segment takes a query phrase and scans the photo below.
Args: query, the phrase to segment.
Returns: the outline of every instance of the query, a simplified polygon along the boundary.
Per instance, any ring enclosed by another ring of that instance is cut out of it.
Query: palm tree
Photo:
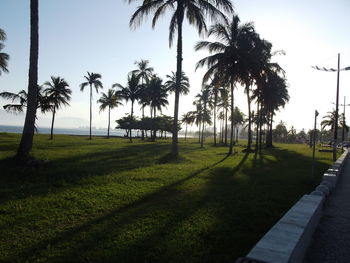
[[[140,25],[144,18],[151,13],[153,13],[152,27],[154,27],[159,18],[169,9],[174,12],[171,18],[169,29],[169,46],[171,47],[174,37],[175,32],[177,31],[177,58],[176,81],[174,117],[173,128],[172,149],[172,153],[176,158],[178,155],[178,122],[179,102],[182,68],[182,30],[184,17],[186,16],[190,24],[195,26],[199,33],[206,31],[206,23],[204,17],[208,14],[212,20],[225,19],[226,18],[222,11],[231,13],[233,10],[232,4],[230,0],[189,0],[185,1],[181,0],[149,0],[142,3],[131,17],[130,25],[135,27]],[[129,3],[137,1],[138,0],[129,0]]]
[[[0,74],[0,76],[2,71],[7,73],[8,71],[8,61],[10,57],[9,56],[7,53],[1,52],[1,51],[4,47],[4,44],[0,42]],[[4,30],[0,28],[0,41],[5,41],[6,39],[6,34]]]
[[[101,104],[99,108],[100,108],[100,112],[106,110],[104,109],[108,108],[108,127],[107,138],[109,138],[110,130],[110,113],[111,109],[115,108],[123,104],[120,102],[121,98],[121,97],[119,93],[114,91],[113,89],[109,89],[107,93],[107,94],[102,92],[101,96],[99,100],[96,101]]]
[[[266,112],[266,117],[268,128],[268,135],[266,139],[266,147],[272,147],[272,133],[273,117],[275,113],[279,108],[283,108],[288,101],[289,101],[289,97],[286,80],[283,76],[280,76],[276,71],[266,71],[267,76],[267,80],[262,87],[261,94],[260,99],[261,97],[261,103],[263,107],[260,112]]]
[[[117,88],[121,89],[118,91],[120,95],[126,102],[131,101],[131,112],[130,117],[133,121],[134,103],[135,101],[139,99],[142,89],[142,88],[139,84],[139,80],[135,73],[131,72],[128,76],[128,79],[127,84],[125,87],[118,83],[112,84],[112,88],[118,87]],[[132,124],[129,133],[129,137],[131,143],[132,141]]]
[[[234,110],[234,112],[231,116],[232,120],[231,121],[233,122],[235,129],[236,133],[235,137],[236,137],[235,141],[238,142],[238,135],[239,125],[242,125],[244,122],[244,115],[242,111],[236,106]]]
[[[92,87],[94,87],[96,91],[97,94],[98,92],[98,90],[103,88],[102,82],[100,81],[101,77],[101,75],[97,73],[89,72],[87,72],[87,76],[83,76],[86,80],[86,82],[81,83],[80,86],[80,90],[83,91],[86,86],[89,86],[90,88],[90,128],[89,137],[90,141],[92,139],[91,134],[92,116]]]
[[[220,93],[218,105],[219,109],[223,109],[224,113],[224,115],[225,125],[223,138],[225,138],[224,142],[223,142],[225,146],[227,146],[228,134],[228,113],[230,109],[230,102],[229,93],[228,89],[224,88],[222,89],[220,89]]]
[[[38,77],[38,61],[39,39],[38,29],[39,25],[39,14],[38,16],[39,5],[38,0],[30,0],[30,50],[29,67],[28,94],[27,107],[25,121],[21,139],[16,155],[16,159],[21,162],[26,162],[29,158],[29,153],[32,147],[34,131],[36,115],[38,91],[37,87],[38,87],[37,81]]]
[[[223,145],[224,135],[224,125],[225,117],[225,113],[226,112],[223,111],[219,112],[219,113],[217,117],[220,121],[220,143],[222,143]]]
[[[185,140],[186,142],[187,134],[187,126],[193,124],[195,120],[194,116],[193,116],[192,112],[188,112],[184,114],[183,113],[182,119],[182,123],[185,123],[186,127],[185,128]]]
[[[206,87],[209,89],[210,95],[212,102],[213,111],[214,129],[214,146],[216,146],[217,145],[216,138],[217,131],[216,124],[217,111],[219,96],[220,91],[223,89],[222,86],[222,80],[221,75],[217,74],[216,74],[211,81],[211,83]]]
[[[12,103],[4,105],[3,108],[8,112],[16,114],[18,113],[22,113],[27,106],[28,96],[27,92],[25,90],[21,90],[21,91],[17,93],[5,92],[1,92],[0,95],[3,99],[7,99],[12,101]],[[42,113],[45,113],[52,110],[52,106],[49,101],[48,97],[44,94],[42,86],[38,86],[38,88],[37,109],[40,109]]]
[[[190,85],[189,83],[189,79],[186,75],[185,72],[182,72],[181,75],[180,89],[179,93],[182,95],[187,95],[189,92]],[[166,75],[166,76],[168,80],[164,84],[167,89],[170,93],[172,93],[176,91],[176,75],[172,70],[171,75]]]
[[[322,129],[323,129],[328,126],[329,126],[331,131],[334,131],[336,115],[336,111],[334,110],[330,112],[327,112],[327,115],[323,116],[323,121],[322,119],[321,125]]]
[[[12,104],[7,104],[3,106],[4,110],[5,110],[8,112],[16,113],[20,113],[23,112],[24,108],[26,107],[27,101],[27,93],[25,90],[21,90],[21,91],[17,93],[5,92],[1,92],[0,95],[3,99],[7,99],[12,101]],[[14,102],[17,101],[16,103]]]
[[[142,60],[142,59],[139,61],[135,61],[135,63],[134,63],[137,67],[137,69],[132,71],[137,77],[137,78],[141,79],[141,83],[142,87],[143,87],[145,83],[148,83],[149,79],[152,74],[154,69],[152,67],[148,67],[149,61],[147,60]],[[144,96],[140,96],[140,101],[142,106],[142,118],[144,118],[144,109],[147,104],[148,103],[141,103],[142,99],[141,98]],[[142,130],[142,139],[144,139],[144,130]],[[142,94],[147,98],[147,92],[146,92]]]
[[[204,83],[212,76],[216,74],[221,74],[223,81],[230,83],[231,95],[231,114],[234,110],[234,90],[235,82],[239,80],[240,67],[243,67],[247,63],[246,58],[254,45],[252,42],[256,35],[253,24],[249,23],[241,24],[238,16],[234,14],[230,22],[226,20],[222,23],[217,23],[211,26],[208,33],[208,36],[216,36],[220,41],[213,42],[207,41],[200,41],[195,46],[195,51],[206,49],[210,52],[210,55],[202,59],[197,63],[196,68],[202,67],[206,65],[208,67],[208,71],[204,74],[203,81]],[[233,145],[233,123],[231,122],[231,137],[229,153],[232,153]]]
[[[51,128],[50,138],[52,141],[53,137],[53,130],[56,111],[63,105],[65,106],[69,105],[69,102],[71,98],[71,94],[72,92],[68,84],[63,78],[51,76],[51,82],[48,81],[44,83],[44,86],[48,86],[47,87],[44,91],[49,101],[52,106],[52,112],[53,112]]]
[[[196,95],[197,101],[196,103],[201,104],[201,108],[200,106],[201,112],[201,121],[202,125],[201,138],[201,147],[203,147],[204,139],[204,135],[205,125],[206,123],[210,125],[211,123],[210,112],[209,108],[213,107],[212,106],[212,103],[210,99],[210,89],[209,85],[204,85],[200,94]]]
[[[154,75],[150,80],[148,84],[148,89],[150,96],[150,106],[153,111],[153,120],[155,123],[156,117],[156,112],[157,110],[161,111],[162,107],[166,107],[168,104],[167,96],[168,98],[167,89],[163,86],[162,81],[163,80],[155,75]],[[152,139],[152,141],[154,141],[156,137],[156,131],[154,128]]]

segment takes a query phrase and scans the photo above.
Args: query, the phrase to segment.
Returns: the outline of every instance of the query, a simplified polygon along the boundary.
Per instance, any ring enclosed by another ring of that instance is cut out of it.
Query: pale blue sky
[[[124,0],[40,0],[40,42],[39,65],[39,84],[49,79],[51,75],[65,77],[73,91],[71,106],[59,111],[57,117],[75,117],[85,119],[87,124],[89,113],[88,92],[79,92],[79,85],[83,80],[83,75],[88,71],[101,73],[105,93],[115,81],[125,85],[128,72],[134,69],[134,60],[148,59],[155,70],[162,78],[175,69],[176,49],[168,47],[168,34],[169,16],[162,17],[153,31],[148,21],[135,30],[130,30],[128,23],[131,15],[138,4],[128,5]],[[275,49],[285,49],[287,56],[275,58],[286,70],[291,98],[290,102],[286,108],[277,114],[276,120],[284,119],[288,126],[293,125],[298,128],[311,128],[314,109],[318,109],[322,116],[333,107],[330,102],[335,100],[336,73],[315,72],[310,66],[315,64],[335,67],[337,52],[341,53],[341,66],[350,66],[350,36],[349,32],[350,20],[350,1],[344,0],[327,1],[323,0],[295,1],[259,0],[233,0],[236,12],[240,15],[242,22],[253,21],[260,35],[273,43]],[[6,90],[16,92],[27,87],[29,44],[29,0],[0,0],[0,28],[4,29],[8,35],[5,50],[11,57],[9,64],[10,73],[0,75],[0,91]],[[193,109],[192,102],[194,97],[199,91],[203,71],[194,72],[194,64],[206,54],[192,51],[194,45],[200,38],[193,27],[184,24],[184,71],[189,75],[191,83],[191,94],[181,98],[180,114]],[[341,102],[344,95],[350,100],[350,71],[341,73]],[[107,113],[99,114],[97,104],[94,108],[93,126],[106,126]],[[236,94],[236,103],[245,113],[246,109],[245,96],[239,88]],[[117,119],[129,111],[129,105],[113,110],[113,119]],[[45,126],[51,114],[45,116],[39,115],[39,125]],[[172,115],[173,111],[173,97],[169,96],[170,106],[163,112]],[[0,107],[7,102],[0,99]],[[7,120],[1,119],[0,124],[6,124]],[[58,118],[57,127],[62,126]],[[100,95],[94,95],[95,102]]]

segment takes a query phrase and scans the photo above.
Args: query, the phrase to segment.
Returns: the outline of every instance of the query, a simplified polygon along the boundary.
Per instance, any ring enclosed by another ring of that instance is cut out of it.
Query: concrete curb
[[[314,232],[322,216],[322,211],[324,202],[328,195],[332,193],[336,185],[338,177],[348,156],[348,151],[346,150],[341,156],[324,174],[321,182],[310,195],[305,195],[290,208],[284,215],[260,240],[251,250],[246,257],[237,259],[235,263],[247,263],[251,262],[262,263],[295,263],[302,262]]]

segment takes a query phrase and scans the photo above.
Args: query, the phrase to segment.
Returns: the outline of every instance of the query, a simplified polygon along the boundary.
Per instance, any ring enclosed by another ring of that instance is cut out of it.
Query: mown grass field
[[[13,156],[19,142],[19,135],[0,133],[0,262],[233,262],[238,256],[244,256],[258,240],[302,195],[310,192],[319,181],[322,173],[331,163],[331,153],[317,153],[317,177],[311,178],[311,149],[304,145],[276,145],[274,149],[264,150],[259,154],[243,154],[241,145],[234,149],[238,152],[232,156],[226,156],[227,148],[207,145],[203,149],[194,141],[180,142],[180,151],[184,161],[168,163],[165,157],[170,147],[170,141],[163,140],[155,143],[136,140],[132,144],[121,138],[95,138],[91,141],[79,136],[56,135],[54,141],[48,141],[48,135],[35,135],[33,154],[36,158],[51,160],[47,164],[36,167],[15,167],[7,158]]]

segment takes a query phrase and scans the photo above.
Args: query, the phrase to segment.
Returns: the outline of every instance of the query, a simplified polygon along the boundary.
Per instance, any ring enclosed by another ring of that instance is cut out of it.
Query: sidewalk
[[[313,239],[307,252],[303,263],[350,263],[350,157],[348,157],[345,164],[343,171],[339,178],[335,189],[328,198],[325,204],[323,216],[313,236]]]

